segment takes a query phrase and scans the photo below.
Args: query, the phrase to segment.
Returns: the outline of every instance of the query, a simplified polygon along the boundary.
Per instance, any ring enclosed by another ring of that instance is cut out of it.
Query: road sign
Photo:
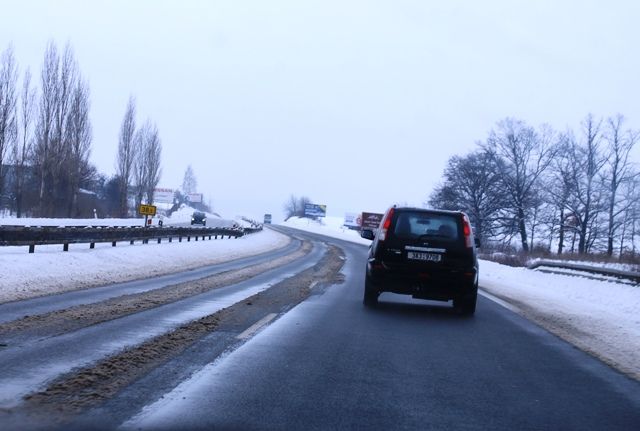
[[[361,214],[351,213],[345,213],[344,222],[344,226],[353,227],[355,228],[360,227],[361,221]]]
[[[138,209],[138,213],[141,215],[150,216],[155,216],[156,214],[156,210],[157,210],[156,206],[151,205],[147,205],[141,204]]]
[[[321,205],[309,203],[305,204],[304,212],[305,216],[310,217],[326,217],[326,205]]]
[[[384,215],[380,213],[374,213],[362,212],[362,227],[369,229],[377,229]]]
[[[154,188],[154,202],[159,203],[163,203],[172,204],[174,201],[174,190],[166,188]]]

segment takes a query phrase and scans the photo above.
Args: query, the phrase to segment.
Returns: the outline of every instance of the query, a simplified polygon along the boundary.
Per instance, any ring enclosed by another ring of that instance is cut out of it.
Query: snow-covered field
[[[524,268],[515,268],[483,260],[480,264],[480,285],[482,294],[529,318],[559,336],[630,375],[640,380],[640,286],[617,283],[613,281],[592,280],[572,275],[550,274]],[[341,227],[342,219],[329,217],[321,223],[293,218],[282,224],[288,226],[319,233],[331,232],[332,236],[361,243],[365,241],[354,232]]]

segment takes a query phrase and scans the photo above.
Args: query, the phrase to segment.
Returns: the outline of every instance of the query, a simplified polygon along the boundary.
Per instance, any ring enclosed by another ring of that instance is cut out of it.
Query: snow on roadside
[[[481,261],[480,284],[483,289],[517,306],[523,314],[575,345],[599,357],[609,363],[640,380],[640,287],[612,282],[593,280],[575,276],[543,273],[522,268],[515,268],[488,261]]]
[[[569,260],[565,260],[551,259],[546,258],[542,259],[533,259],[526,263],[529,265],[542,261],[545,262],[550,262],[565,263],[574,264],[586,267],[602,268],[613,269],[624,271],[636,272],[640,271],[640,265],[624,263],[608,262],[599,263],[597,262],[583,261]]]
[[[71,218],[32,218],[0,217],[0,226],[28,226],[32,227],[41,226],[55,226],[59,227],[68,226],[145,226],[145,221],[144,217],[132,218],[87,218],[83,219]],[[192,215],[197,210],[182,203],[179,209],[173,212],[170,217],[158,216],[152,218],[152,224],[156,226],[161,218],[165,226],[176,225],[190,225]],[[238,216],[234,219],[225,219],[214,213],[205,213],[207,217],[207,227],[227,227],[251,225],[243,221]]]
[[[337,217],[327,217],[316,220],[306,218],[292,217],[281,223],[281,225],[299,229],[332,237],[366,245],[370,245],[372,241],[364,239],[360,236],[359,232],[349,229],[343,225],[343,218]]]
[[[46,226],[60,227],[67,226],[144,226],[144,218],[108,218],[104,219],[94,218],[83,219],[47,218],[26,218],[6,217],[0,219],[0,225],[9,226],[27,226],[31,227]]]
[[[61,252],[62,245],[37,246],[35,254],[29,254],[26,247],[0,247],[0,302],[12,301],[50,294],[176,272],[257,254],[286,245],[290,241],[288,237],[268,229],[236,239],[172,242],[140,244],[130,245],[126,242],[118,243],[117,247],[112,247],[110,243],[98,243],[92,251],[87,244],[71,244],[68,252]]]

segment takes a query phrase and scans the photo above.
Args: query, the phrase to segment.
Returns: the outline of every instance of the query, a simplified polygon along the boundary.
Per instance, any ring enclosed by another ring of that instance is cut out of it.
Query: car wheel
[[[365,306],[373,306],[377,305],[378,301],[379,292],[375,289],[369,278],[365,276],[365,280],[364,293],[363,302]]]
[[[474,314],[476,309],[477,297],[477,293],[471,297],[455,299],[453,302],[454,309],[460,313],[460,314],[470,316]]]

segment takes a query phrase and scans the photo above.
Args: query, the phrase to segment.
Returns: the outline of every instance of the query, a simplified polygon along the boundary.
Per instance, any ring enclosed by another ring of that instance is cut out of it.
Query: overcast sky
[[[439,181],[448,157],[469,153],[503,117],[514,116],[536,126],[547,122],[557,129],[576,128],[588,112],[603,117],[623,113],[629,127],[640,130],[640,1],[429,1],[425,0],[219,1],[63,1],[1,0],[0,52],[12,44],[21,71],[28,67],[38,76],[47,42],[53,39],[61,50],[70,41],[81,71],[90,82],[93,132],[92,160],[103,174],[113,175],[119,130],[129,95],[136,96],[138,125],[148,118],[157,123],[163,146],[161,187],[178,188],[189,163],[195,171],[200,191],[222,215],[273,213],[281,219],[283,203],[290,194],[309,196],[316,203],[327,205],[329,215],[341,216],[344,212],[381,211],[394,202],[421,205]],[[635,160],[640,162],[640,150],[636,148]]]

